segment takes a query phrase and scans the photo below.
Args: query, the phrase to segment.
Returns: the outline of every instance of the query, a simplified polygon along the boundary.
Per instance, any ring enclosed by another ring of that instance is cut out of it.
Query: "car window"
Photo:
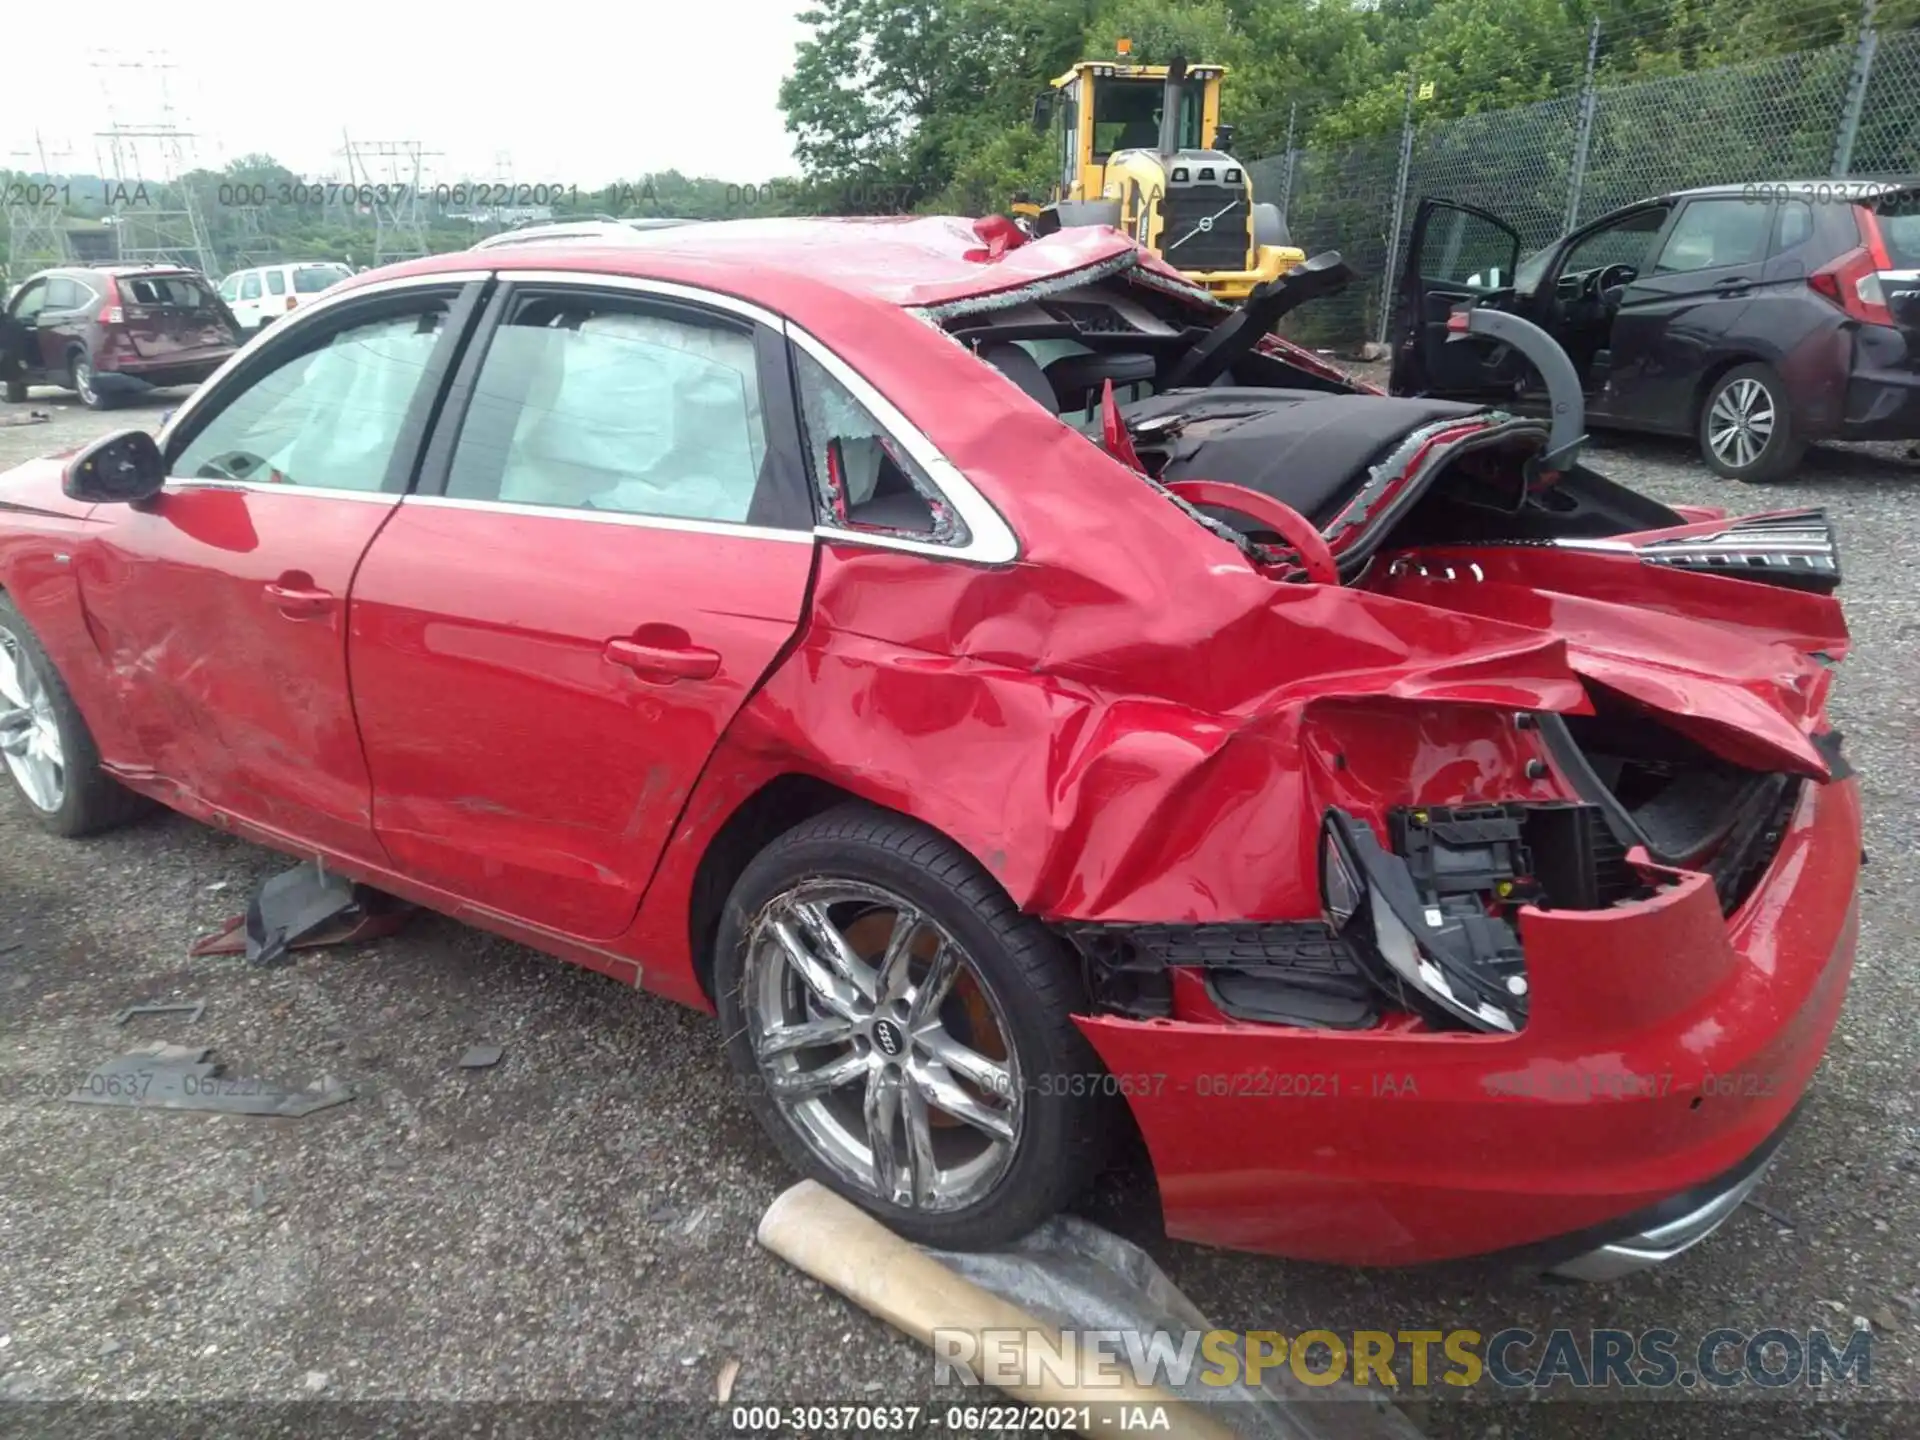
[[[1908,191],[1881,201],[1877,207],[1877,225],[1893,268],[1904,270],[1920,268],[1920,195]]]
[[[45,280],[28,282],[14,297],[10,311],[15,319],[24,321],[35,318],[46,306],[48,295],[48,285]]]
[[[1683,211],[1663,247],[1656,269],[1662,273],[1677,273],[1756,262],[1765,257],[1770,218],[1769,207],[1741,198],[1694,200]]]
[[[275,296],[280,296],[286,294],[286,279],[284,273],[278,270],[268,270],[264,276],[268,291]]]
[[[249,273],[243,279],[239,296],[243,300],[254,300],[261,297],[261,277],[256,273]]]
[[[1572,246],[1560,271],[1562,275],[1580,274],[1618,264],[1633,267],[1637,272],[1644,269],[1653,240],[1666,221],[1668,210],[1663,207],[1637,212],[1583,237]]]
[[[169,468],[176,478],[243,479],[357,491],[380,491],[404,422],[447,316],[447,300],[423,296],[417,311],[370,320],[338,330],[254,380],[194,436]]]
[[[238,298],[238,292],[243,276],[237,273],[228,276],[222,281],[218,291],[221,298],[226,301],[231,302]]]
[[[870,411],[814,357],[796,347],[793,352],[809,473],[824,523],[847,528],[873,528],[962,543],[966,540],[950,507],[925,471],[886,430]]]
[[[46,309],[52,311],[67,311],[79,307],[83,302],[83,291],[75,281],[64,277],[49,280],[47,287]]]
[[[1419,276],[1423,281],[1479,289],[1497,289],[1513,283],[1518,247],[1511,233],[1485,218],[1463,210],[1443,207],[1433,210],[1422,238],[1418,261]]]
[[[446,494],[455,497],[650,516],[745,523],[755,519],[767,451],[752,330],[744,326],[622,298],[532,296],[493,334],[451,462]]]
[[[1810,204],[1802,200],[1788,200],[1777,205],[1773,228],[1772,252],[1778,254],[1792,249],[1804,243],[1812,236],[1814,229],[1814,214]]]
[[[304,266],[295,270],[292,277],[294,292],[301,294],[318,293],[348,277],[350,273],[343,266]]]
[[[194,277],[187,275],[163,275],[159,276],[119,277],[117,284],[126,303],[159,308],[198,309],[209,307],[208,294]]]

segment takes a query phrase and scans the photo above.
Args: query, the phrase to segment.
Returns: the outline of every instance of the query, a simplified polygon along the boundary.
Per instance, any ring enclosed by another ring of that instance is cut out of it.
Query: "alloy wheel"
[[[94,405],[98,398],[94,388],[93,368],[89,360],[83,356],[76,356],[72,369],[72,376],[76,391],[84,403],[90,406]]]
[[[742,989],[745,1017],[761,1081],[791,1127],[824,1163],[851,1185],[894,1205],[929,1213],[963,1209],[988,1195],[1007,1171],[1018,1146],[1023,1118],[1021,1081],[1004,1010],[962,947],[942,925],[904,898],[874,884],[835,879],[805,881],[779,894],[763,908],[750,929]]]
[[[61,738],[50,695],[16,634],[0,627],[0,755],[29,801],[38,809],[50,815],[59,810],[65,797],[66,770]]]
[[[1773,436],[1775,425],[1775,407],[1772,395],[1760,381],[1749,377],[1742,377],[1723,388],[1715,398],[1709,412],[1708,442],[1717,457],[1730,468],[1747,469],[1761,456]]]

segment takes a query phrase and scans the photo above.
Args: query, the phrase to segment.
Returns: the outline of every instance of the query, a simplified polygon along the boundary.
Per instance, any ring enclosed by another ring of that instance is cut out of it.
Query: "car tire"
[[[953,842],[915,821],[867,806],[849,805],[807,820],[772,842],[749,863],[726,901],[717,934],[714,979],[727,1056],[756,1115],[791,1166],[861,1206],[912,1241],[950,1249],[985,1249],[1020,1237],[1070,1202],[1102,1168],[1112,1131],[1111,1084],[1071,1016],[1087,1004],[1080,971],[1053,933],[1019,910],[988,873]],[[824,984],[803,979],[786,941],[796,942]],[[854,984],[847,955],[863,968],[869,989]],[[916,917],[899,945],[893,929],[910,911]],[[945,959],[949,982],[935,983],[934,967]],[[794,1035],[803,1026],[821,1042],[800,1044]],[[841,938],[838,947],[822,936],[822,923]],[[885,1147],[874,1141],[876,1122],[885,1126]]]
[[[5,380],[4,390],[6,402],[13,404],[22,404],[27,402],[29,397],[27,382],[22,379],[10,377]]]
[[[77,348],[69,355],[69,384],[87,408],[96,411],[103,411],[113,408],[113,396],[96,389],[94,383],[95,374],[90,358],[86,352]]]
[[[0,763],[39,826],[56,835],[76,838],[116,827],[139,815],[145,803],[103,771],[97,746],[55,666],[9,596],[0,593]],[[48,754],[49,738],[58,754]]]
[[[1702,456],[1710,468],[1723,477],[1749,483],[1766,483],[1784,478],[1797,468],[1807,444],[1795,434],[1788,395],[1780,376],[1769,366],[1758,362],[1738,365],[1721,375],[1709,388],[1701,404],[1696,434]]]

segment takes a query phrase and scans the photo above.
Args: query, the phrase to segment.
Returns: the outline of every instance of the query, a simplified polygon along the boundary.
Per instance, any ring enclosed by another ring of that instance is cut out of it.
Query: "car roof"
[[[1920,177],[1909,177],[1904,179],[1823,177],[1814,179],[1788,180],[1765,180],[1704,186],[1664,193],[1654,199],[1675,200],[1686,198],[1725,197],[1754,199],[1758,192],[1768,192],[1781,198],[1809,195],[1824,199],[1866,199],[1920,186]]]
[[[810,283],[908,308],[940,306],[1043,283],[1096,267],[1137,268],[1206,306],[1207,294],[1121,233],[1108,227],[1071,227],[1037,239],[1024,239],[1001,217],[905,216],[852,218],[802,217],[716,221],[636,232],[609,244],[554,242],[488,247],[484,264],[506,268],[563,268],[673,280],[706,286],[779,310],[785,288]],[[410,262],[358,277],[357,281],[474,268],[474,250]]]

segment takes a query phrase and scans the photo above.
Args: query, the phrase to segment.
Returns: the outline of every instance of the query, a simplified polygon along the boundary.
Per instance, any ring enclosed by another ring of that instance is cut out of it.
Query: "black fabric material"
[[[1178,414],[1187,418],[1178,434],[1165,442],[1141,436],[1135,443],[1163,450],[1168,460],[1159,477],[1164,480],[1209,479],[1242,485],[1278,499],[1323,528],[1364,483],[1369,470],[1414,431],[1436,422],[1485,414],[1484,407],[1448,401],[1229,387],[1201,391],[1171,392],[1125,407],[1129,425]]]
[[[992,365],[1051,413],[1059,413],[1060,407],[1058,398],[1042,367],[1028,352],[1011,342],[988,347],[980,352],[980,358]]]

